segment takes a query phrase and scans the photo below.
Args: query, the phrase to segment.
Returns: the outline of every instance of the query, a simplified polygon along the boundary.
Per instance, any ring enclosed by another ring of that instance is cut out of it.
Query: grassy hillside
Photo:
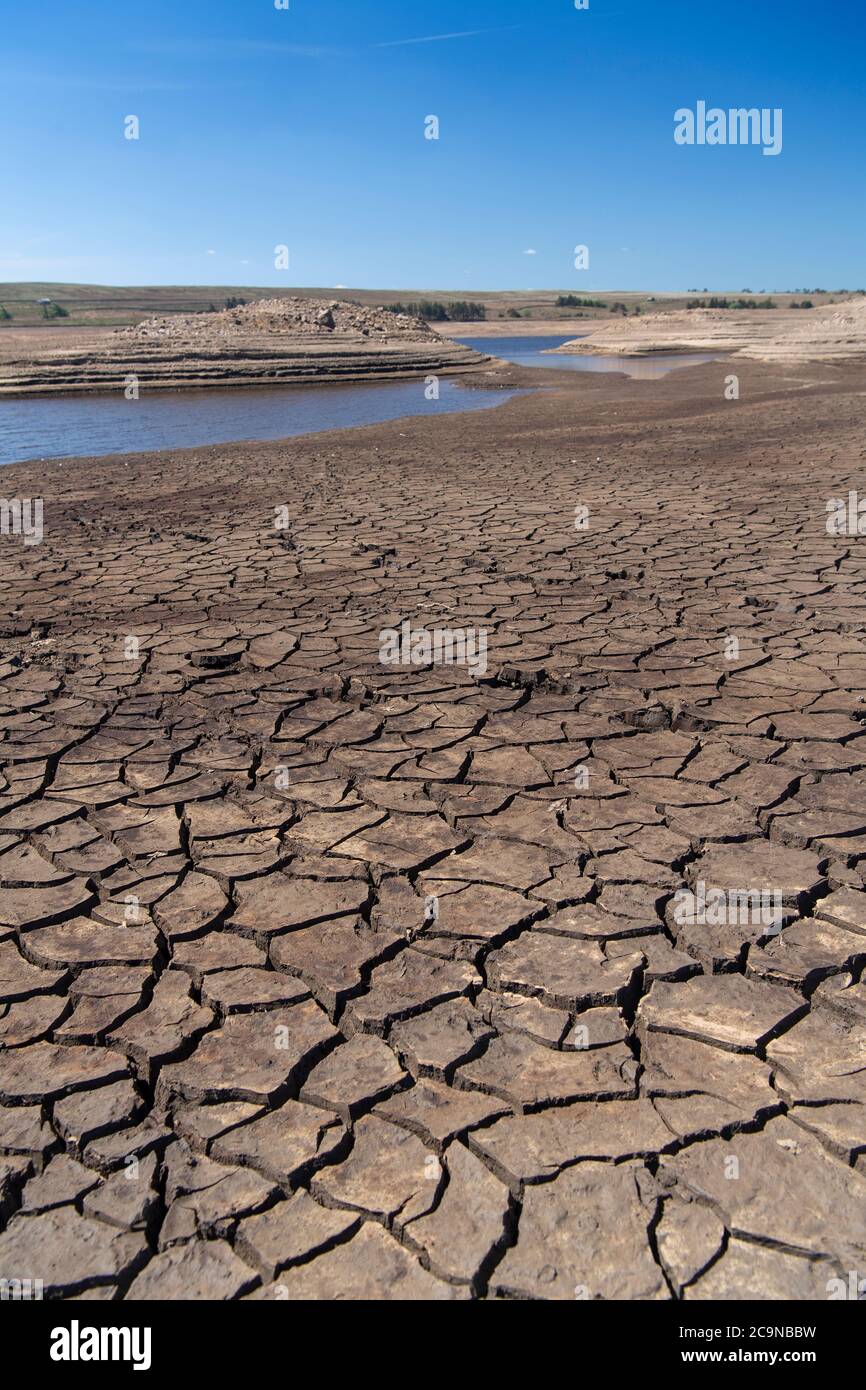
[[[530,321],[543,319],[608,318],[612,312],[655,312],[684,307],[688,300],[714,294],[737,298],[744,294],[743,287],[731,290],[697,288],[686,293],[652,295],[634,291],[593,291],[574,286],[552,291],[484,291],[433,289],[378,290],[324,287],[179,286],[125,287],[37,282],[0,283],[0,304],[12,318],[0,317],[0,328],[46,324],[56,331],[65,327],[129,325],[152,315],[198,312],[224,308],[227,298],[251,300],[293,295],[331,300],[336,298],[383,305],[426,299],[447,302],[470,299],[484,304],[488,321],[520,317]],[[844,296],[846,291],[819,292],[810,288],[790,294],[772,294],[780,308],[807,295],[815,305]],[[47,297],[67,310],[69,317],[45,321],[37,301]],[[601,306],[556,306],[557,297],[570,295],[601,302]],[[766,296],[765,288],[757,286],[750,293],[755,298]]]

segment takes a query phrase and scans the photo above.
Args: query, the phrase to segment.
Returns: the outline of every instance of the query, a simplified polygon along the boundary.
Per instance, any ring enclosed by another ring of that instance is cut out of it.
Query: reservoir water
[[[424,378],[400,383],[242,389],[142,392],[138,400],[126,400],[121,392],[110,396],[36,397],[0,401],[0,464],[44,458],[91,456],[190,447],[233,441],[278,439],[334,429],[352,428],[408,416],[449,413],[490,408],[508,400],[513,391],[465,388],[445,376],[439,380],[439,399],[426,399]]]
[[[352,385],[342,384],[218,390],[143,391],[138,400],[127,400],[120,391],[110,396],[36,397],[0,400],[0,464],[45,458],[92,456],[172,449],[235,441],[279,439],[330,430],[357,427],[405,417],[489,409],[512,397],[514,391],[468,388],[445,376],[439,380],[439,399],[427,400],[424,380]],[[459,339],[480,351],[522,366],[578,371],[625,372],[639,378],[657,378],[674,369],[713,360],[712,356],[693,354],[660,354],[646,358],[550,355],[546,350],[566,342],[568,337],[521,336]]]
[[[555,354],[550,351],[582,335],[532,336],[516,335],[501,337],[461,337],[457,341],[514,364],[529,367],[540,367],[582,372],[622,372],[635,379],[659,379],[674,370],[717,360],[716,354],[657,353],[641,357],[612,356],[597,354]]]

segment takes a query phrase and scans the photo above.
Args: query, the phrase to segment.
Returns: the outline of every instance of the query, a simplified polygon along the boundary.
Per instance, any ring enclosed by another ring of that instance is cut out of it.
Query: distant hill
[[[574,285],[551,290],[489,291],[434,289],[358,289],[342,287],[180,286],[134,286],[130,287],[49,282],[15,282],[0,284],[0,303],[12,317],[7,320],[0,314],[0,335],[7,325],[38,325],[46,322],[39,299],[49,299],[70,313],[62,325],[88,327],[131,325],[157,315],[219,312],[235,303],[295,297],[332,301],[338,293],[340,299],[366,306],[415,306],[426,301],[444,305],[446,310],[468,302],[483,308],[486,321],[504,320],[604,319],[612,313],[663,312],[683,308],[696,291],[666,294],[630,290],[588,291]],[[848,291],[797,289],[788,294],[772,294],[781,308],[806,295],[817,305],[834,298],[844,298]],[[746,293],[738,289],[711,291],[735,299]],[[765,291],[757,288],[754,295],[764,297]]]

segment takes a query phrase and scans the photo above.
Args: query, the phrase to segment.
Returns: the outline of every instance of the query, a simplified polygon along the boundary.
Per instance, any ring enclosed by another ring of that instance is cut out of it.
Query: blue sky
[[[293,0],[276,10],[273,0],[44,1],[5,9],[0,65],[0,280],[471,289],[712,289],[857,288],[865,285],[866,6],[863,0],[593,0],[580,12],[570,0]],[[680,147],[673,140],[674,112],[702,100],[711,106],[783,108],[783,153],[769,158],[754,146]],[[573,268],[577,243],[590,247],[589,271]],[[289,271],[274,269],[274,246],[289,246]],[[123,138],[128,114],[140,119],[140,140]],[[424,140],[424,120],[439,117],[440,140]]]

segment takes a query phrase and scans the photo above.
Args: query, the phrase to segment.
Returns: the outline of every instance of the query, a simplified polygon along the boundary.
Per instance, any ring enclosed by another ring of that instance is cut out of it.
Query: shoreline
[[[378,425],[435,419],[442,415],[460,416],[501,409],[513,396],[552,391],[563,384],[563,373],[555,368],[545,369],[544,364],[529,366],[489,356],[485,368],[469,367],[446,375],[458,389],[504,395],[501,402],[489,402],[479,407],[467,402],[463,409],[429,413],[423,410],[411,410],[406,413],[381,419],[324,426],[281,436],[263,434],[166,446],[158,449],[160,457],[169,457],[193,449],[201,450],[237,446],[290,444],[302,439],[374,428]],[[146,457],[154,454],[156,446],[151,444],[135,450],[109,450],[95,454],[50,454],[42,457],[0,462],[3,469],[41,462],[47,464],[115,458],[125,460]],[[373,388],[400,383],[395,379],[373,379],[360,382],[344,382],[319,379],[315,384],[322,387],[369,385]],[[166,388],[159,395],[216,397],[217,390],[198,391],[194,388],[178,387]],[[14,398],[19,402],[34,399],[79,400],[93,399],[93,395],[63,393],[55,396]],[[269,387],[257,382],[259,391],[289,392],[296,387],[303,390],[307,383],[277,384]],[[631,380],[630,373],[613,365],[610,371],[597,373],[605,380]],[[421,382],[423,378],[414,373],[400,379],[404,382]],[[101,392],[95,399],[114,402],[117,397]],[[692,372],[706,364],[710,359],[688,364]]]
[[[257,434],[166,446],[159,447],[158,453],[165,458],[188,449],[218,448],[259,444],[285,444],[323,434],[340,433],[373,427],[378,424],[434,418],[440,414],[459,415],[497,409],[515,395],[534,389],[530,387],[519,387],[498,380],[492,381],[485,378],[498,375],[494,372],[482,374],[467,369],[466,375],[454,378],[453,386],[465,390],[470,397],[475,391],[490,396],[501,395],[502,400],[486,401],[480,404],[468,400],[455,409],[431,412],[413,407],[398,415],[386,415],[379,419],[356,421],[349,420],[341,424],[326,424],[319,428],[306,428],[284,435]],[[155,454],[156,446],[152,443],[143,447],[129,450],[108,449],[94,454],[47,454],[42,456],[6,461],[0,455],[0,471],[27,463],[65,463],[76,460],[96,460],[109,457],[127,460]],[[371,390],[388,386],[423,381],[414,376],[402,382],[374,381],[362,383],[317,383],[322,387],[353,389],[359,385],[369,386]],[[213,400],[217,395],[217,391],[197,392],[183,388],[172,394],[179,396],[203,396]],[[61,402],[87,400],[91,397],[66,395],[38,400],[55,399]],[[279,394],[307,388],[299,386],[273,387],[269,390]],[[114,397],[102,396],[97,399],[114,402]],[[263,392],[269,388],[261,387],[255,388]],[[38,398],[24,397],[25,402]]]
[[[445,376],[472,374],[494,360],[466,349],[466,358],[451,361],[438,355],[390,364],[382,363],[358,369],[351,365],[335,370],[333,364],[321,370],[306,371],[295,369],[272,371],[269,366],[258,375],[189,377],[171,376],[151,377],[143,370],[135,371],[132,365],[118,368],[117,380],[91,380],[70,385],[63,382],[53,384],[47,378],[25,386],[16,381],[4,382],[0,367],[0,403],[4,399],[20,400],[30,398],[111,396],[124,391],[128,377],[135,377],[143,391],[178,391],[239,390],[261,388],[350,384],[384,384],[390,381],[418,379],[427,374]],[[230,360],[216,360],[217,369],[231,368]]]
[[[427,373],[448,377],[472,376],[500,359],[479,357],[477,361],[437,366],[432,362],[416,366],[401,365],[393,369],[355,373],[350,371],[345,372],[249,379],[244,377],[196,380],[138,378],[140,387],[149,393],[206,392],[225,390],[253,391],[297,387],[323,387],[345,385],[384,385],[390,382],[420,380]],[[0,404],[3,400],[97,398],[112,398],[125,389],[121,380],[109,388],[102,381],[76,387],[39,385],[23,389],[4,386],[0,379]]]
[[[277,439],[253,439],[99,455],[78,454],[17,461],[2,465],[4,477],[12,470],[59,469],[73,463],[101,468],[136,461],[145,466],[166,460],[215,454],[221,463],[230,462],[230,451],[241,448],[258,452],[287,448],[296,454],[310,444],[324,445],[332,440],[347,443],[349,436],[396,430],[399,438],[407,422],[435,430],[459,422],[496,421],[518,401],[558,397],[564,410],[574,405],[571,397],[578,396],[581,405],[604,404],[602,431],[612,429],[611,420],[625,420],[635,413],[640,421],[672,408],[676,419],[685,403],[723,401],[724,378],[720,371],[726,364],[721,355],[718,360],[694,365],[651,380],[638,379],[620,371],[567,374],[556,368],[526,367],[491,358],[494,368],[479,372],[465,371],[457,384],[467,390],[478,389],[514,393],[489,410],[432,414],[417,413],[362,425],[339,426]],[[763,384],[759,399],[737,403],[753,410],[764,402],[789,399],[795,396],[834,396],[860,392],[859,363],[776,364],[745,359],[740,364]],[[590,429],[591,421],[579,417],[573,425]],[[801,379],[796,384],[791,372],[797,368]],[[568,429],[564,421],[556,429]]]

